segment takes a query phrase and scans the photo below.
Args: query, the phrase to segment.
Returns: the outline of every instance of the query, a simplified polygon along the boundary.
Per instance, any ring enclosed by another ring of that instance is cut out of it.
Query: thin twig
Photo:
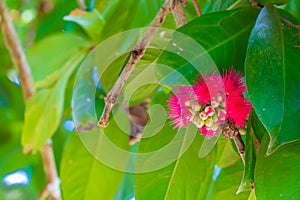
[[[202,16],[202,14],[199,8],[199,6],[197,0],[192,0],[194,7],[198,16]]]
[[[0,7],[1,27],[6,46],[10,53],[12,60],[18,71],[20,81],[25,102],[33,95],[35,91],[32,86],[33,84],[33,80],[30,68],[20,42],[18,38],[10,17],[7,7],[4,0],[0,0]],[[49,187],[49,183],[52,187],[53,185],[57,186],[58,179],[54,157],[52,146],[51,142],[47,142],[42,148],[40,152],[43,159],[44,165],[45,173],[47,177],[47,189],[49,193],[51,200],[61,200],[59,185],[58,183],[58,188],[54,189]],[[44,193],[46,189],[42,192]]]
[[[86,9],[86,5],[84,0],[77,0],[77,3],[80,9],[85,10]]]
[[[49,196],[49,192],[47,188],[45,188],[42,192],[38,198],[38,200],[44,200]]]
[[[224,124],[222,132],[222,136],[226,139],[233,139],[236,145],[237,149],[244,164],[245,164],[245,145],[242,139],[238,129],[230,120],[226,120]]]
[[[121,74],[111,90],[105,99],[106,103],[98,124],[99,126],[104,127],[108,126],[110,112],[115,104],[119,94],[129,76],[133,70],[136,64],[141,58],[144,54],[146,50],[152,39],[157,32],[159,28],[163,23],[167,15],[171,12],[174,14],[181,9],[180,7],[184,5],[185,0],[166,0],[164,4],[157,14],[152,22],[149,27],[145,32],[132,51],[130,57]],[[177,26],[182,24],[186,22],[184,13],[179,13],[181,14],[176,14],[177,22]],[[176,4],[181,4],[179,5]]]
[[[245,164],[245,146],[240,134],[238,134],[234,137],[233,138],[233,139],[237,147],[239,153],[244,164]]]

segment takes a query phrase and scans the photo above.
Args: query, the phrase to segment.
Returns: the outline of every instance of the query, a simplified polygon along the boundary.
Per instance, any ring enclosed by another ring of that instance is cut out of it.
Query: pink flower
[[[195,86],[182,86],[177,89],[176,96],[172,95],[168,101],[169,105],[169,118],[173,119],[172,124],[175,124],[175,128],[187,127],[192,122],[198,127],[201,133],[208,137],[210,137],[218,135],[222,129],[222,124],[224,124],[225,120],[230,120],[235,126],[245,127],[249,115],[252,109],[250,102],[242,95],[246,90],[245,84],[240,74],[233,70],[229,70],[224,73],[222,77],[217,73],[215,72],[208,76],[200,76],[198,81],[194,82]]]
[[[181,86],[177,88],[176,95],[172,94],[168,101],[169,109],[169,111],[168,118],[173,119],[171,123],[176,125],[175,126],[174,128],[180,128],[184,126],[187,127],[190,123],[191,117],[192,119],[192,114],[189,110],[190,104],[192,104],[191,97],[192,96],[194,96],[192,88],[189,86]]]
[[[218,96],[221,91],[221,94],[224,90],[224,86],[223,83],[222,78],[218,73],[214,72],[209,76],[199,76],[198,81],[195,82],[195,86],[193,87],[196,95],[199,101],[204,104],[208,104],[209,103]]]
[[[209,76],[204,78],[200,76],[199,82],[196,82],[194,89],[198,100],[202,103],[208,104],[212,102],[212,100],[220,98],[225,102],[226,119],[230,119],[234,124],[245,128],[245,123],[252,109],[250,102],[244,98],[243,93],[246,92],[245,82],[242,79],[242,75],[238,74],[235,70],[229,70],[224,73],[222,79],[220,75],[215,72]]]

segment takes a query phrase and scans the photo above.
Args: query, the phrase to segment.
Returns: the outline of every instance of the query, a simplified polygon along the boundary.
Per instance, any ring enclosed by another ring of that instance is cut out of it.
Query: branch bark
[[[174,0],[172,9],[172,13],[175,19],[176,25],[177,29],[178,28],[187,23],[186,16],[184,10],[185,5],[186,7],[187,1],[188,0]]]
[[[33,80],[30,68],[20,42],[18,38],[10,17],[7,7],[4,0],[0,0],[0,13],[1,27],[6,46],[10,53],[12,60],[18,71],[19,77],[24,98],[25,102],[34,94]],[[59,181],[57,174],[54,156],[52,147],[51,140],[45,144],[40,151],[43,161],[45,172],[47,179],[47,187],[42,193],[41,197],[44,198],[46,191],[48,191],[51,200],[60,200],[61,198],[60,194]]]
[[[107,127],[109,123],[109,117],[111,110],[115,104],[117,100],[119,94],[128,78],[139,60],[141,59],[154,36],[163,23],[167,15],[172,12],[176,20],[177,27],[186,23],[186,20],[183,8],[186,4],[187,0],[166,0],[164,4],[157,14],[154,19],[146,30],[141,39],[137,43],[135,47],[131,52],[130,57],[121,74],[111,90],[105,99],[105,106],[99,121],[98,124],[101,127]]]
[[[233,124],[230,120],[226,120],[224,124],[222,132],[222,136],[226,139],[233,139],[236,145],[237,149],[244,164],[245,164],[245,145],[243,141],[239,131],[237,127],[234,125]]]
[[[235,143],[241,158],[244,164],[245,164],[245,146],[240,134],[238,134],[234,137],[233,138],[233,139]]]
[[[7,8],[5,2],[4,4],[4,0],[1,0],[0,5],[1,26],[6,46],[8,49],[10,53],[12,60],[18,71],[21,85],[24,96],[25,101],[33,94],[34,90],[32,86],[33,82],[29,65],[23,52],[22,47],[19,40],[18,39],[16,32],[14,28]]]

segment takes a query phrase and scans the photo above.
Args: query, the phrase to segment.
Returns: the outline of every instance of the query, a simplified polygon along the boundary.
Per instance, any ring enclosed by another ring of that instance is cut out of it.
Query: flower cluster
[[[197,81],[195,81],[194,86],[182,86],[178,87],[175,93],[168,99],[169,108],[169,112],[168,116],[172,121],[176,128],[187,127],[191,122],[197,126],[202,134],[203,134],[207,137],[210,137],[218,135],[222,129],[222,126],[226,120],[230,120],[233,125],[240,127],[245,127],[249,115],[252,109],[250,102],[244,98],[243,94],[246,90],[245,84],[240,74],[233,70],[226,71],[221,77],[218,73],[213,73],[208,76],[200,76]]]

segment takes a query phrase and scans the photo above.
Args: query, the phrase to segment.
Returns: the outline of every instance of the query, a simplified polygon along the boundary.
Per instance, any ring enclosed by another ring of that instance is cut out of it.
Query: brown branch
[[[42,200],[46,199],[49,195],[49,192],[47,188],[45,188],[42,192],[38,198],[38,200]]]
[[[234,137],[233,138],[233,139],[235,143],[239,153],[244,164],[245,164],[245,146],[240,134],[238,134]]]
[[[236,145],[237,149],[244,164],[245,164],[245,145],[242,139],[238,129],[230,120],[226,120],[224,124],[222,132],[222,136],[226,139],[230,139],[231,138],[233,139]]]
[[[32,86],[33,84],[33,80],[30,68],[20,42],[18,38],[10,17],[7,7],[4,0],[0,0],[0,7],[1,27],[6,46],[10,53],[12,60],[18,71],[19,76],[23,94],[25,102],[34,94],[34,90]],[[50,199],[53,200],[59,200],[62,198],[60,197],[59,180],[57,174],[55,162],[51,142],[47,142],[40,151],[43,159],[45,171],[47,178],[47,190],[49,191]],[[42,194],[41,196],[46,195]]]
[[[152,39],[157,32],[159,28],[163,23],[167,15],[171,12],[175,15],[177,26],[182,24],[186,22],[184,13],[183,13],[183,5],[185,5],[186,0],[166,0],[164,4],[157,14],[154,19],[146,30],[142,37],[138,42],[132,51],[130,57],[121,74],[111,90],[105,99],[106,103],[98,124],[99,126],[104,127],[108,126],[110,112],[115,104],[119,94],[129,76],[138,62],[144,54],[146,50]],[[175,12],[180,12],[178,14]]]
[[[177,29],[178,28],[187,23],[186,16],[184,10],[185,5],[187,4],[187,0],[174,0],[172,9],[172,13],[175,19],[176,25]]]
[[[197,0],[192,0],[194,7],[198,16],[202,16],[202,14],[199,8],[199,6]]]
[[[11,54],[12,60],[18,71],[21,85],[24,96],[25,101],[33,94],[34,90],[32,87],[33,81],[32,77],[31,76],[31,69],[30,71],[29,65],[23,52],[22,47],[19,40],[18,41],[17,35],[14,28],[8,11],[6,5],[5,6],[4,0],[1,0],[0,3],[1,29],[2,27],[3,37],[4,37],[6,46]]]

